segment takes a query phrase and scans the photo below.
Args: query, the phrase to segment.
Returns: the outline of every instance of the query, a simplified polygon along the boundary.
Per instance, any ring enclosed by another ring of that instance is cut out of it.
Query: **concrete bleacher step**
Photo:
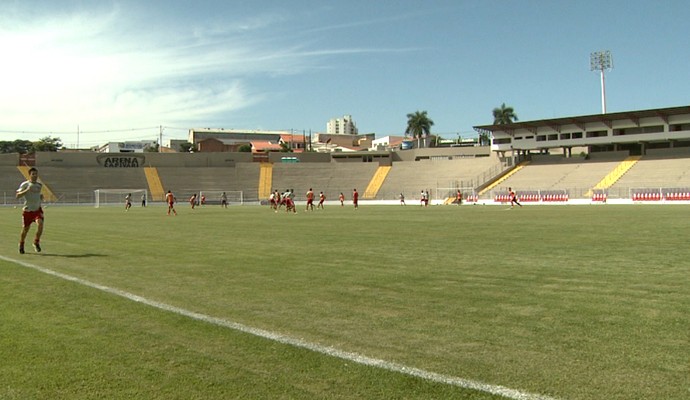
[[[613,185],[624,175],[640,160],[641,156],[629,156],[619,164],[597,184],[587,192],[585,193],[585,197],[591,197],[594,190],[602,190],[610,188]]]
[[[273,164],[264,162],[260,164],[259,185],[259,190],[258,195],[259,199],[267,199],[270,197],[272,186],[272,182]]]
[[[363,196],[363,199],[375,199],[377,194],[391,169],[391,166],[379,166],[371,180],[368,185]]]
[[[480,196],[487,192],[488,192],[506,180],[529,164],[529,161],[523,161],[514,168],[504,175],[480,191],[478,194]]]
[[[165,192],[159,175],[157,169],[154,167],[144,167],[144,170],[150,193],[151,193],[151,199],[155,201],[163,201],[165,196]]]

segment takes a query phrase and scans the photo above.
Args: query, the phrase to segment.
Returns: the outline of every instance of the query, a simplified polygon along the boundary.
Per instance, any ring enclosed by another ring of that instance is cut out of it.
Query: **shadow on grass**
[[[99,257],[104,257],[107,255],[103,254],[86,253],[84,254],[61,254],[39,253],[33,253],[33,255],[44,257],[52,257],[73,258],[78,258]]]

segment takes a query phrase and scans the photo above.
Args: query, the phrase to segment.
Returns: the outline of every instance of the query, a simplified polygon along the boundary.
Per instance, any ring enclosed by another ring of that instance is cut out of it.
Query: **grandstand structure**
[[[329,201],[335,201],[341,192],[349,201],[354,188],[360,192],[362,200],[397,202],[401,192],[410,201],[417,199],[421,191],[428,191],[436,204],[448,204],[459,189],[465,196],[483,202],[502,202],[510,186],[527,202],[567,203],[575,199],[647,201],[690,201],[690,106],[669,108],[474,127],[480,132],[491,132],[492,146],[418,149],[378,152],[328,153],[269,153],[257,159],[252,153],[234,152],[161,153],[137,153],[39,152],[33,157],[24,157],[17,154],[0,154],[0,205],[18,205],[13,193],[25,178],[29,166],[36,165],[47,192],[43,194],[49,203],[79,204],[94,203],[94,190],[145,188],[150,195],[150,203],[162,202],[166,191],[171,190],[180,200],[201,192],[241,192],[245,205],[265,201],[272,191],[294,190],[298,202],[311,187],[317,193],[323,191]],[[574,148],[582,150],[580,154],[571,154]]]
[[[572,149],[585,149],[586,153],[627,151],[630,156],[647,154],[648,150],[684,148],[690,147],[690,106],[653,109],[550,119],[478,126],[473,127],[477,132],[490,134],[492,138],[492,151],[513,156],[527,155],[533,152],[548,154],[554,150],[559,150],[567,157],[572,157]]]
[[[569,117],[491,125],[475,126],[477,132],[490,134],[492,139],[492,152],[517,161],[529,160],[529,164],[524,163],[508,177],[501,177],[483,188],[484,193],[492,193],[494,198],[499,197],[511,186],[526,194],[565,190],[571,198],[591,198],[603,196],[607,198],[632,198],[633,193],[653,190],[669,193],[681,193],[688,185],[684,178],[690,165],[690,106],[675,107]],[[657,196],[663,200],[667,197]]]

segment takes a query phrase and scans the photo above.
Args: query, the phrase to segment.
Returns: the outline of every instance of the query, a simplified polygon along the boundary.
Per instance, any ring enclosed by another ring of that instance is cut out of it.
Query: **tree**
[[[13,141],[0,141],[0,153],[14,153],[25,154],[30,153],[33,147],[33,143],[31,141],[18,139]]]
[[[407,114],[408,121],[407,124],[407,128],[405,132],[406,135],[410,135],[414,138],[420,138],[429,136],[431,133],[431,127],[434,123],[427,115],[427,111],[416,111],[416,112]]]
[[[197,150],[195,145],[193,143],[185,142],[186,143],[181,143],[179,146],[179,151],[185,153],[191,153],[196,151]]]
[[[159,152],[160,148],[158,143],[154,144],[156,145],[149,145],[144,147],[144,152],[148,152],[153,153]]]
[[[239,145],[238,151],[241,152],[251,152],[252,150],[251,145],[249,144],[244,144],[240,146]]]
[[[280,142],[280,146],[281,148],[280,152],[293,152],[293,150],[288,142]]]
[[[479,135],[479,144],[480,146],[489,145],[491,144],[491,138],[489,133],[487,132],[481,132]]]
[[[503,124],[507,124],[512,123],[518,120],[518,118],[514,111],[513,107],[508,107],[503,102],[500,108],[493,108],[494,125]]]
[[[55,152],[62,147],[61,138],[53,138],[49,136],[40,139],[32,144],[32,151],[35,152],[41,151],[50,152]]]

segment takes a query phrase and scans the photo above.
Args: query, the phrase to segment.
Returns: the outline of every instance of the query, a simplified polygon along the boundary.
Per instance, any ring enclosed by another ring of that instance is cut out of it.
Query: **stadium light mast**
[[[613,65],[611,53],[608,49],[604,51],[598,51],[590,53],[590,61],[591,71],[600,71],[601,81],[602,114],[606,114],[606,107],[605,84],[605,70],[609,70],[613,68]]]

